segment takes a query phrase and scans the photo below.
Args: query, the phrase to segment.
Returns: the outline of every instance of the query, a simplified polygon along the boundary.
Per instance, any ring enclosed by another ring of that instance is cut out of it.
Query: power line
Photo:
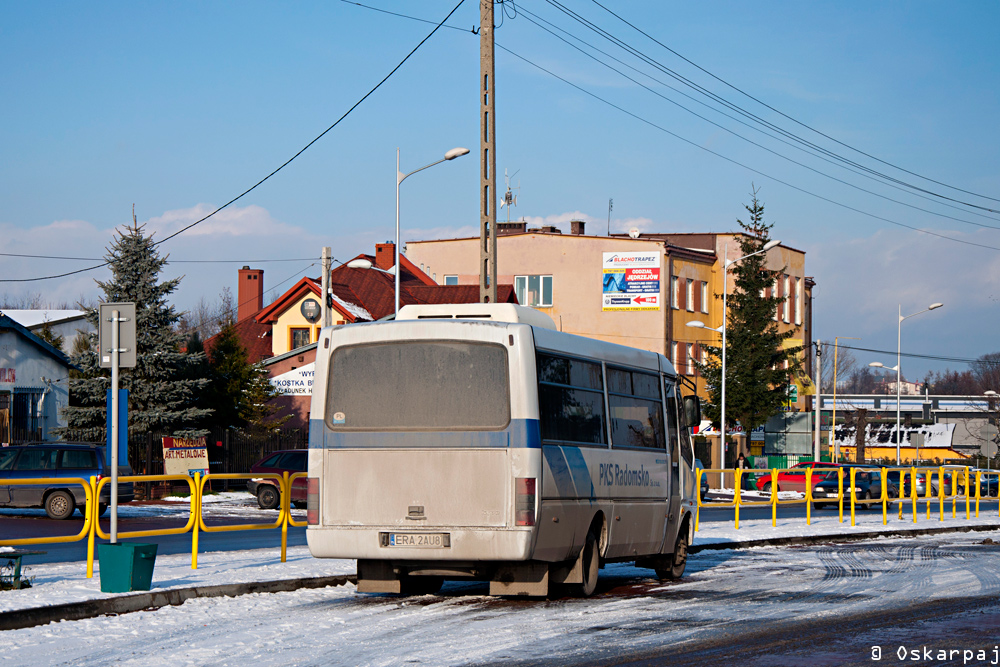
[[[594,32],[687,86],[732,110],[794,140],[826,154],[833,158],[844,162],[882,178],[936,197],[962,204],[966,206],[994,213],[1000,213],[1000,211],[943,195],[885,174],[836,153],[791,132],[731,102],[669,68],[595,24],[556,0],[546,0],[549,4]],[[651,39],[656,40],[645,33],[642,33]],[[988,199],[992,199],[981,195],[975,195]]]
[[[201,223],[210,218],[250,193],[280,171],[303,153],[339,124],[361,104],[377,90],[426,42],[434,35],[437,31],[458,9],[463,4],[464,0],[459,0],[452,10],[383,78],[331,125],[278,167],[245,191],[203,217],[183,227],[177,231],[154,243],[154,246],[158,246]],[[74,271],[56,275],[22,279],[0,279],[0,283],[7,282],[31,282],[64,277],[101,268],[108,265],[108,260],[98,265]]]
[[[977,359],[936,355],[932,355],[903,352],[898,353],[907,357],[966,364],[987,364],[996,362],[985,361]],[[891,355],[895,356],[898,351],[893,351],[865,348],[841,344],[840,343],[839,348],[872,353]]]
[[[261,259],[225,259],[203,260],[182,260],[168,259],[167,264],[176,263],[251,263],[296,262],[315,260],[320,258],[312,257],[307,258],[295,258],[279,259],[275,258]],[[0,253],[0,256],[5,257],[31,258],[44,259],[78,261],[100,261],[104,258],[99,258],[64,256],[42,255],[11,253]]]
[[[596,0],[591,0],[597,5],[620,20],[673,54],[730,88],[795,123],[842,146],[876,161],[922,179],[953,190],[992,201],[1000,202],[1000,199],[983,195],[947,184],[919,174],[878,158],[868,153],[843,142],[794,118],[775,108],[721,78],[669,47],[606,7]]]
[[[917,227],[859,209],[813,192],[745,164],[718,152],[705,147],[618,105],[566,79],[497,42],[496,47],[585,94],[637,120],[692,146],[742,168],[797,191],[855,213],[914,231],[961,244],[999,251],[1000,247],[955,238],[947,235]],[[341,0],[349,4],[399,17],[427,23],[426,19],[383,10],[360,3]],[[774,128],[778,131],[789,134],[779,128]],[[815,148],[830,153],[820,147]],[[453,26],[446,26],[455,29],[460,29]]]
[[[588,57],[653,94],[704,121],[746,142],[778,157],[820,175],[857,190],[915,210],[974,226],[1000,230],[1000,226],[976,222],[938,212],[895,199],[859,186],[791,158],[746,137],[702,115],[649,87],[568,41],[534,20],[532,17],[548,24],[607,57],[671,90],[728,118],[775,140],[860,176],[948,207],[992,220],[992,217],[940,202],[893,184],[884,182],[868,174],[861,172],[794,144],[721,111],[645,73],[578,37],[521,7],[526,20]]]

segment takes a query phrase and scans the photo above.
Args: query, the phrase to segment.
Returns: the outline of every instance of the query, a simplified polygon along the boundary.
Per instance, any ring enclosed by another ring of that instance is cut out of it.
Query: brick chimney
[[[389,242],[376,245],[375,267],[387,271],[391,269],[395,264],[395,244]]]
[[[247,265],[238,271],[238,283],[237,298],[238,310],[237,321],[241,321],[255,314],[263,308],[263,270],[257,269],[252,269]]]
[[[576,220],[571,220],[571,235],[584,235],[585,223],[584,221]]]

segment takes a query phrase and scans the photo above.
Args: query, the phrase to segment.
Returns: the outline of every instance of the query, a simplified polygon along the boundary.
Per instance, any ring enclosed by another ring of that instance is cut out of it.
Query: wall
[[[321,322],[319,320],[314,324],[309,323],[301,313],[301,304],[310,298],[320,303],[320,297],[310,292],[296,300],[291,306],[279,315],[273,325],[272,332],[272,355],[277,356],[291,351],[291,328],[310,328],[310,343],[317,341]],[[336,325],[344,323],[343,317],[333,308],[331,312],[332,324]]]
[[[513,284],[516,275],[553,275],[552,307],[537,309],[550,315],[559,329],[566,332],[666,354],[666,286],[667,265],[661,261],[660,309],[647,311],[602,311],[603,252],[621,252],[663,251],[662,243],[655,241],[538,233],[498,236],[498,282]],[[479,284],[479,238],[436,241],[407,242],[407,259],[435,274],[442,285],[445,275],[457,275],[459,284]]]
[[[68,403],[68,368],[64,365],[18,334],[11,331],[0,332],[0,369],[4,369],[0,374],[0,391],[13,391],[17,389],[35,389],[42,392],[49,387],[41,406],[42,438],[47,439],[51,429],[66,425],[61,411]],[[10,381],[10,370],[13,370],[13,382]],[[51,383],[42,381],[43,377]]]

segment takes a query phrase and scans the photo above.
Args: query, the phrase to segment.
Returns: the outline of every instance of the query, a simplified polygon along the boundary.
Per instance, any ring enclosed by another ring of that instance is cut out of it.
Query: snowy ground
[[[178,607],[3,632],[0,665],[143,665],[165,661],[195,665],[368,665],[599,661],[629,652],[729,636],[771,624],[813,617],[832,619],[861,610],[897,609],[921,600],[1000,593],[1000,547],[982,543],[986,537],[1000,542],[1000,533],[986,532],[906,539],[882,539],[858,544],[706,551],[691,555],[686,576],[679,582],[657,583],[651,572],[620,563],[603,569],[598,596],[589,600],[557,599],[528,601],[491,599],[484,583],[448,583],[440,595],[411,598],[359,594],[353,585],[294,592],[192,600]],[[153,590],[352,573],[355,561],[312,559],[306,547],[291,547],[285,564],[274,549],[200,554],[198,571],[190,569],[190,556],[158,556],[154,572]],[[859,512],[856,527],[839,523],[835,511],[823,510],[807,526],[804,518],[780,519],[776,530],[768,519],[742,520],[738,532],[729,521],[702,522],[695,544],[794,535],[866,532],[882,529],[881,511]],[[0,593],[0,612],[101,597],[98,572],[88,581],[83,562],[33,565],[26,559],[33,588]],[[1000,523],[995,505],[977,520],[951,519],[950,504],[944,522],[919,514],[916,528]],[[212,503],[220,513],[255,511],[244,493]],[[890,513],[888,529],[913,528],[912,514],[905,513],[903,522]],[[159,511],[187,512],[182,503],[175,508],[160,504]]]

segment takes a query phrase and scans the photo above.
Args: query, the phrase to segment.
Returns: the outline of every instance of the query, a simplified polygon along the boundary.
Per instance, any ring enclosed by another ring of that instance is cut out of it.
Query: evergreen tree
[[[787,397],[787,391],[791,376],[799,370],[801,347],[785,347],[784,342],[795,335],[794,329],[780,334],[774,315],[783,297],[767,296],[765,290],[772,289],[784,270],[767,270],[766,265],[766,252],[737,262],[730,270],[735,278],[734,290],[728,297],[726,368],[726,415],[730,426],[739,421],[745,432],[764,424],[768,418],[779,412]],[[750,215],[749,222],[737,221],[745,234],[738,237],[741,254],[746,256],[760,251],[768,241],[772,225],[764,222],[764,205],[758,200],[755,188],[750,206],[744,206]],[[710,399],[703,412],[714,424],[719,425],[721,414],[721,347],[705,346],[708,361],[696,364],[706,380]]]
[[[136,367],[120,371],[120,386],[129,390],[128,420],[130,433],[161,432],[191,436],[205,433],[196,426],[211,412],[196,405],[208,380],[191,372],[191,368],[204,361],[204,354],[187,354],[180,350],[184,339],[175,329],[179,316],[166,298],[176,290],[180,278],[158,282],[158,277],[168,259],[159,255],[154,242],[134,220],[132,225],[118,231],[106,255],[112,274],[111,281],[97,281],[106,302],[136,302],[137,358]],[[71,439],[101,441],[105,439],[106,416],[106,393],[110,386],[110,369],[100,368],[98,356],[98,334],[89,333],[88,344],[75,346],[72,362],[80,369],[79,377],[70,379],[71,404],[65,410],[68,426],[60,432]],[[96,331],[99,316],[97,307],[87,311],[87,318]]]
[[[64,341],[64,337],[56,332],[52,330],[50,321],[46,320],[38,330],[34,332],[39,338],[61,351]]]
[[[210,383],[206,393],[206,405],[214,409],[212,423],[228,428],[254,427],[268,429],[278,428],[289,419],[290,415],[278,418],[273,415],[280,409],[267,403],[281,394],[271,384],[269,375],[262,363],[250,364],[247,351],[238,338],[234,324],[230,319],[223,327],[216,339],[210,354]]]

